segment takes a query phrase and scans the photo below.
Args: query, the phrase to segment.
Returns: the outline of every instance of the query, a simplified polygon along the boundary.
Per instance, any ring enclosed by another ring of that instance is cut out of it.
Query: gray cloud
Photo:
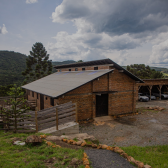
[[[96,4],[95,0],[90,1],[90,0],[81,1],[75,0],[64,0],[62,4],[56,8],[55,12],[53,12],[52,16],[53,22],[61,22],[69,20],[74,20],[80,18],[86,21],[92,25],[94,31],[98,33],[104,32],[109,33],[120,35],[126,33],[138,33],[148,31],[154,31],[160,27],[164,26],[164,25],[168,26],[168,9],[167,11],[168,4],[168,0],[126,0],[128,1],[122,0],[107,0],[101,1]]]
[[[56,7],[55,12],[52,13],[52,21],[54,22],[63,23],[68,21],[72,21],[77,28],[77,32],[70,35],[64,32],[57,34],[56,38],[56,44],[52,43],[48,45],[49,48],[54,58],[54,52],[57,48],[57,55],[61,60],[63,55],[65,59],[70,59],[74,58],[76,60],[82,59],[85,60],[90,59],[97,57],[97,58],[109,57],[113,59],[117,62],[123,64],[126,60],[129,55],[128,50],[134,49],[143,45],[146,43],[153,43],[153,48],[149,63],[162,62],[158,54],[164,55],[162,58],[164,63],[165,51],[162,42],[166,40],[159,35],[168,32],[168,9],[167,11],[168,4],[168,0],[99,0],[101,1],[93,0],[64,0],[60,5]],[[160,49],[158,46],[158,39],[160,44]],[[117,55],[114,51],[118,51]]]

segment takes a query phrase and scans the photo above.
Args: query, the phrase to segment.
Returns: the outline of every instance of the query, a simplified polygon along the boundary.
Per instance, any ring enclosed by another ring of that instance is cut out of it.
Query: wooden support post
[[[160,101],[161,99],[161,91],[162,85],[159,85],[159,87],[157,87],[160,93]]]
[[[138,86],[138,93],[139,91],[141,87],[142,86]]]
[[[38,116],[37,111],[35,111],[35,117],[36,129],[36,134],[38,131],[38,121],[37,116],[37,114]]]
[[[76,115],[76,122],[78,122],[78,115],[77,110],[78,112],[77,107],[77,103],[75,103],[75,107]]]
[[[56,130],[58,130],[58,111],[56,106]]]
[[[149,86],[148,85],[148,89],[150,93],[150,102],[151,100],[151,92],[153,85]]]

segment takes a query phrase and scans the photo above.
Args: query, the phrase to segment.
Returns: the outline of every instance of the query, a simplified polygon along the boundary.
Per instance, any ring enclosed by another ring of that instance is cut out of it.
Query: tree
[[[76,62],[85,62],[83,60],[79,60]]]
[[[33,45],[32,50],[31,52],[30,50],[30,54],[26,60],[26,70],[22,72],[22,75],[26,77],[26,81],[25,79],[24,83],[27,83],[41,78],[52,73],[52,62],[53,61],[49,60],[49,55],[45,49],[45,48],[42,43],[38,42],[37,42]]]
[[[149,66],[145,66],[144,64],[135,64],[133,65],[127,65],[127,70],[129,71],[136,76],[142,79],[153,79],[160,78],[164,78],[164,77],[163,73],[150,68]]]
[[[26,98],[25,100],[23,96],[24,94],[24,93],[21,88],[16,86],[16,84],[14,84],[14,87],[10,88],[10,92],[9,90],[8,95],[11,97],[9,105],[10,104],[12,106],[8,106],[10,107],[6,109],[4,107],[3,112],[5,114],[7,119],[8,119],[10,115],[10,118],[14,118],[13,122],[12,120],[14,127],[14,132],[17,132],[17,126],[18,118],[23,118],[23,114],[30,108],[25,105],[24,104],[26,100]]]

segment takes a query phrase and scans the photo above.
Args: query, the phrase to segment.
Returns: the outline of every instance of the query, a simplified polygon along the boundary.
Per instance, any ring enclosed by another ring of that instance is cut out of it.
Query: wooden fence
[[[69,102],[64,104],[59,105],[49,108],[39,111],[32,111],[25,113],[23,113],[21,118],[17,118],[17,132],[37,132],[44,129],[50,128],[55,126],[58,131],[58,125],[68,123],[66,122],[76,121],[77,123],[77,107],[75,103]],[[3,121],[7,121],[8,129],[12,130],[15,129],[15,118],[10,118],[10,116],[3,118]]]

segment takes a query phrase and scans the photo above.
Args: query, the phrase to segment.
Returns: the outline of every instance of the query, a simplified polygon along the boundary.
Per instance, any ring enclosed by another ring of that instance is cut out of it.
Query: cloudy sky
[[[82,60],[87,61],[99,59],[110,58],[121,65],[138,64],[142,63],[153,66],[168,67],[168,0],[85,0],[0,0],[0,50],[8,50],[22,53],[28,55],[32,45],[38,42],[42,42],[50,55],[50,59],[54,61],[73,60]]]

